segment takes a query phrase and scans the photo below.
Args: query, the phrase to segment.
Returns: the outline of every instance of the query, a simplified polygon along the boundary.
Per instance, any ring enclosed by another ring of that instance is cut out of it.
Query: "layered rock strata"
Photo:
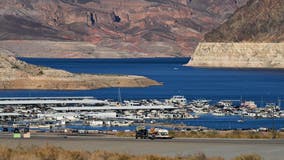
[[[239,68],[284,68],[284,43],[200,43],[196,49],[187,66],[202,67],[218,67]]]
[[[15,46],[22,42],[16,40],[31,40],[35,42],[39,40],[64,41],[76,41],[92,43],[95,47],[93,52],[88,52],[91,54],[78,54],[78,52],[71,50],[55,55],[61,57],[70,57],[64,53],[72,54],[76,57],[88,56],[84,58],[102,56],[106,58],[113,55],[117,57],[168,57],[189,56],[202,38],[204,34],[222,23],[236,10],[245,4],[248,0],[215,0],[213,1],[203,0],[106,0],[0,0],[0,40],[12,40]],[[43,54],[13,49],[13,52],[18,56],[38,56],[47,57],[54,54],[50,51]],[[89,50],[88,45],[78,46],[76,50]],[[29,43],[22,43],[28,47],[34,47]],[[47,46],[44,47],[53,50],[52,46]],[[104,54],[105,51],[110,54]]]
[[[246,5],[239,9],[224,23],[215,29],[205,35],[205,41],[208,42],[269,42],[273,42],[275,43],[284,42],[284,0],[249,0]]]

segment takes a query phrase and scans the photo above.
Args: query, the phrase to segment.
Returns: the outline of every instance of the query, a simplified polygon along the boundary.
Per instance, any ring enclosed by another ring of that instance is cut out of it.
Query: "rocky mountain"
[[[219,27],[206,34],[205,39],[206,43],[200,43],[194,53],[187,65],[201,67],[219,67],[242,68],[266,68],[275,69],[284,68],[284,0],[249,0],[248,3],[239,9],[224,23]]]
[[[26,63],[17,59],[9,53],[9,51],[0,48],[0,89],[36,89],[59,90],[79,90],[92,89],[114,87],[145,87],[155,85],[161,85],[157,82],[149,79],[142,76],[133,76],[111,75],[99,75],[79,74],[75,74],[61,70],[58,70],[45,67],[40,67]]]
[[[205,35],[205,41],[208,42],[269,42],[284,42],[284,0],[249,0],[248,3],[241,8],[236,11],[234,15],[229,18],[229,20],[224,23],[219,27],[213,30]]]
[[[54,50],[61,49],[61,44],[57,45],[47,42],[54,41],[58,42],[67,41],[71,41],[77,44],[71,49],[67,52],[55,55],[59,57],[145,57],[187,56],[191,54],[198,43],[203,37],[205,33],[216,27],[230,17],[234,11],[244,5],[249,0],[142,0],[39,0],[0,0],[0,40],[12,40],[8,42],[4,41],[0,43],[0,47],[10,50],[15,47],[5,48],[8,44],[14,46],[18,44],[22,45],[21,49],[15,49],[11,51],[19,56],[24,55],[24,56],[49,57],[50,53],[30,53],[25,51],[34,46],[33,51],[41,51],[40,47],[32,45],[34,40],[46,44],[44,48],[50,48]],[[82,41],[92,45],[86,49],[85,45],[81,45]],[[81,41],[78,45],[75,41]]]

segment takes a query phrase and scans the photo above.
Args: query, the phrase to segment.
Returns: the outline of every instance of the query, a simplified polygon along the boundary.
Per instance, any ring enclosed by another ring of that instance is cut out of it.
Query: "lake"
[[[71,72],[78,73],[107,74],[127,74],[142,75],[163,83],[165,85],[145,88],[120,88],[122,99],[166,99],[176,95],[184,95],[188,100],[197,99],[210,99],[215,102],[222,99],[241,100],[255,100],[259,106],[263,106],[267,103],[274,103],[283,102],[284,96],[284,70],[271,70],[249,69],[215,69],[186,67],[182,65],[187,63],[189,59],[185,58],[157,58],[135,59],[53,59],[31,58],[22,58],[20,59],[32,64],[67,70]],[[0,91],[0,97],[11,97],[20,96],[24,97],[47,96],[93,96],[100,99],[118,99],[118,88],[103,89],[82,91],[57,91],[35,90],[12,90]],[[271,127],[272,122],[271,119],[249,119],[244,123],[236,123],[239,118],[213,117],[206,117],[197,120],[177,121],[172,123],[184,123],[190,125],[201,125],[213,128],[225,129],[234,128],[259,128],[260,126]],[[283,118],[276,120],[276,128],[280,128],[284,127]],[[283,105],[280,104],[283,110]]]
[[[218,100],[222,99],[245,100],[254,100],[260,105],[265,105],[265,103],[277,103],[284,98],[284,70],[270,70],[248,69],[213,69],[186,67],[182,65],[188,62],[188,58],[157,58],[135,59],[50,59],[28,58],[20,58],[28,63],[65,70],[76,73],[111,74],[127,74],[142,75],[163,83],[165,85],[145,88],[121,88],[121,93],[122,99],[150,99],[154,98],[159,99],[164,99],[169,98],[174,95],[183,95],[189,99],[205,99]],[[118,95],[118,88],[111,88],[105,89],[81,91],[42,91],[34,90],[0,91],[0,97],[21,96],[94,96],[98,98],[103,98],[117,99]]]

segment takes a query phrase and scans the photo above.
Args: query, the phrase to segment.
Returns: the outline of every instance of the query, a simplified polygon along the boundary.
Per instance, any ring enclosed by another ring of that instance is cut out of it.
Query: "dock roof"
[[[176,107],[172,106],[158,105],[154,105],[156,106],[98,106],[94,106],[76,107],[52,107],[53,110],[58,111],[72,111],[89,110],[143,110],[160,109],[177,109]]]
[[[17,113],[0,113],[0,116],[21,116],[21,114]]]
[[[35,99],[21,100],[15,99],[13,100],[0,100],[0,105],[26,105],[43,104],[105,104],[106,102],[102,100],[90,99]]]

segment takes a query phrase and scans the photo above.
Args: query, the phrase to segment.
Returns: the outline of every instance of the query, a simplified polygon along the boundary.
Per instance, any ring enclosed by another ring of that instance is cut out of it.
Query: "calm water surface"
[[[144,88],[121,88],[122,99],[131,99],[154,98],[162,99],[169,98],[174,95],[180,94],[185,96],[189,99],[196,99],[203,98],[215,100],[224,99],[231,99],[256,100],[260,105],[269,102],[278,102],[277,99],[284,99],[284,70],[262,70],[240,69],[210,69],[200,68],[184,67],[183,64],[187,63],[188,59],[184,58],[164,58],[142,59],[47,59],[23,58],[21,59],[33,64],[62,69],[77,73],[115,74],[126,74],[143,75],[163,83],[163,86],[159,86]],[[116,88],[112,88],[110,89],[104,89],[84,91],[18,91],[1,91],[0,96],[84,96],[94,96],[98,98],[106,98],[117,99],[118,89]]]

